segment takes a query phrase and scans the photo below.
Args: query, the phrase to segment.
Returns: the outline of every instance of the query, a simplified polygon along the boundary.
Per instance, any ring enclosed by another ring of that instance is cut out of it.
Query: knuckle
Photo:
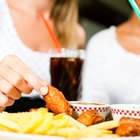
[[[8,97],[4,96],[6,97],[4,98],[3,99],[0,104],[1,104],[2,108],[3,107],[7,106],[9,101]]]
[[[22,96],[19,96],[15,97],[15,100],[19,100],[21,97]]]
[[[10,106],[14,104],[15,102],[15,100],[10,100],[10,102],[6,105],[9,106]]]
[[[24,80],[22,76],[21,75],[17,75],[14,79],[14,83],[16,87],[17,86],[20,85],[24,83]]]
[[[14,89],[15,89],[14,86],[10,85],[11,86],[7,86],[6,90],[6,94],[8,94],[8,95],[13,93]]]
[[[25,92],[23,93],[30,94],[31,93],[33,89],[31,88],[27,88]]]
[[[5,105],[6,106],[10,106],[14,104],[15,100],[14,100],[10,98],[9,97]]]
[[[21,93],[19,92],[18,91],[14,97],[15,100],[17,100],[21,98]]]
[[[1,107],[5,107],[10,106],[14,104],[15,100],[7,96],[5,95],[7,94],[3,94],[1,91],[0,98],[0,105]]]

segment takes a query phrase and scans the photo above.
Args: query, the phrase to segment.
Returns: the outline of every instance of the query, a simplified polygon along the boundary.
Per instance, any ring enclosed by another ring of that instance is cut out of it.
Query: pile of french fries
[[[55,115],[47,110],[46,108],[38,108],[40,109],[29,111],[31,112],[29,112],[9,113],[5,112],[0,113],[0,131],[17,132],[17,133],[32,134],[46,135],[53,136],[60,136],[73,138],[80,137],[117,137],[117,135],[112,133],[111,129],[117,127],[118,127],[119,123],[118,121],[111,121],[105,122],[87,127],[80,123],[78,121],[71,117],[63,113],[64,114]]]

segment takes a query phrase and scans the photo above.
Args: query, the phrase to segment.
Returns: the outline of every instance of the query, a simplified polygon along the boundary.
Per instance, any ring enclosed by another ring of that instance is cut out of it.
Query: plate
[[[67,138],[55,136],[45,136],[37,135],[25,134],[21,134],[17,133],[9,132],[0,131],[0,140],[67,140]]]
[[[80,140],[140,140],[140,137],[120,137],[118,138],[80,138]],[[78,140],[79,140],[79,139],[78,138]]]
[[[0,140],[140,140],[140,137],[127,137],[111,138],[67,138],[56,136],[43,136],[37,135],[25,134],[21,134],[17,133],[9,132],[0,131]]]

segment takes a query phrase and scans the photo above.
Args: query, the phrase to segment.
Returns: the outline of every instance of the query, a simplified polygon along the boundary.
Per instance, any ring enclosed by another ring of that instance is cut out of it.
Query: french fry
[[[70,123],[65,117],[67,115],[64,113],[60,113],[62,114],[59,114],[55,116],[54,115],[53,121],[54,122],[52,122],[54,127],[57,128],[64,128],[72,125]]]
[[[47,133],[50,129],[52,127],[52,123],[53,115],[52,113],[48,113],[44,114],[44,119],[42,123],[41,123],[39,127],[38,127],[32,132],[35,134],[42,134],[43,135],[47,134]]]
[[[117,128],[119,125],[119,121],[115,120],[111,120],[113,121],[108,121],[97,124],[87,127],[88,130],[93,129],[98,129],[109,130],[115,128]]]
[[[8,128],[9,127],[3,126],[1,124],[0,128],[0,132],[1,131],[13,132],[14,131]]]
[[[18,113],[17,114],[13,113],[2,112],[0,116],[0,118],[1,118],[13,121],[14,122],[18,123],[18,121],[17,117],[16,117]]]
[[[120,137],[116,134],[105,134],[101,137],[108,138],[113,138]]]
[[[109,136],[110,135],[111,137],[112,131],[106,130],[91,130],[89,131],[85,129],[70,128],[60,128],[62,129],[58,129],[56,134],[60,136],[69,137],[73,137],[71,138],[78,137],[101,137],[105,135],[107,138],[107,134]]]
[[[86,126],[82,124],[70,116],[66,115],[65,118],[69,120],[71,123],[72,121],[73,126],[75,126],[80,129],[86,128]]]
[[[4,129],[12,132],[18,132],[19,128],[19,125],[13,121],[6,119],[5,119],[1,117],[0,118],[0,126],[2,129],[3,131]]]
[[[56,134],[56,135],[66,137],[73,137],[71,138],[78,137],[79,136],[79,132],[77,128],[73,127],[71,128],[65,128],[57,129]]]
[[[69,116],[64,113],[60,113],[62,114],[55,115],[52,113],[48,112],[48,109],[44,108],[40,108],[38,109],[34,109],[29,112],[14,113],[10,113],[4,112],[0,113],[0,130],[5,131],[15,132],[19,133],[34,134],[46,135],[61,136],[70,138],[83,137],[117,137],[117,135],[113,134],[113,132],[109,129],[112,129],[119,126],[119,121],[111,121],[105,122],[87,127],[76,120],[70,116]]]
[[[21,133],[25,133],[32,134],[33,133],[35,128],[39,127],[39,126],[43,121],[43,119],[42,114],[41,114],[38,112],[33,112],[29,115],[32,115],[27,117],[22,116],[20,117],[23,117],[24,121],[25,120],[23,125],[23,122],[21,122],[19,123],[20,127],[19,133],[20,132]]]
[[[54,120],[59,120],[63,119],[66,115],[65,113],[60,113],[62,114],[55,115],[53,119]]]

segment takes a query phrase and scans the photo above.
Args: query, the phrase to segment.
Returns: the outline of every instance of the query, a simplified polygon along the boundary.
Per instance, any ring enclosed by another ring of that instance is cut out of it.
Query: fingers
[[[32,86],[27,83],[21,75],[7,67],[7,66],[1,64],[0,67],[0,77],[1,75],[0,80],[4,81],[3,82],[3,85],[1,85],[0,84],[0,89],[2,88],[1,86],[3,86],[3,90],[4,89],[4,84],[9,86],[10,87],[8,83],[9,82],[11,85],[12,87],[12,85],[16,88],[21,92],[28,94],[32,91]],[[9,90],[10,89],[6,89],[4,90]],[[7,82],[6,83],[6,80],[9,81]],[[5,80],[3,79],[7,79]],[[4,92],[5,94],[5,91]]]
[[[38,77],[33,71],[18,58],[14,56],[7,56],[7,58],[6,56],[2,62],[2,65],[4,65],[8,67],[23,77],[23,79],[24,79],[38,92],[43,95],[47,94],[48,93],[48,89],[47,84],[49,84],[45,82]]]
[[[12,99],[16,100],[20,98],[21,96],[21,92],[12,85],[7,81],[1,77],[0,76],[0,81],[1,85],[0,83],[0,89],[3,94],[4,92],[4,94]]]
[[[14,104],[14,100],[5,95],[1,92],[0,93],[0,106],[3,107],[10,106]]]

